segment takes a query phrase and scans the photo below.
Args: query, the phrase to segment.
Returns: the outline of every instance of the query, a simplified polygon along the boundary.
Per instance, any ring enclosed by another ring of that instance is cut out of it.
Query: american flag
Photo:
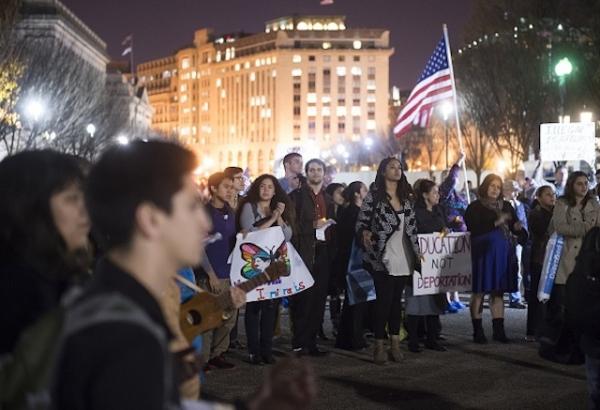
[[[427,126],[432,111],[435,105],[444,100],[451,99],[453,94],[451,75],[447,56],[445,39],[442,38],[435,49],[417,83],[401,111],[396,121],[394,128],[394,134],[398,137],[400,137],[411,129],[413,125]]]

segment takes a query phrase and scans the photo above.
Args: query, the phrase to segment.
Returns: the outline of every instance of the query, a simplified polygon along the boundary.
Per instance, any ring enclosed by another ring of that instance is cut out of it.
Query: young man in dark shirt
[[[178,368],[168,346],[172,333],[165,321],[158,300],[181,267],[199,265],[210,222],[200,201],[193,177],[196,161],[193,153],[175,144],[157,141],[135,141],[124,147],[114,147],[108,150],[91,170],[86,191],[86,200],[93,226],[101,244],[106,251],[106,257],[99,262],[90,285],[68,309],[64,324],[52,394],[54,408],[63,410],[96,409],[126,410],[133,409],[180,409]],[[302,368],[301,372],[286,378],[285,386],[272,379],[244,406],[249,409],[281,408],[286,405],[301,409],[314,398],[314,385],[306,367],[299,363],[293,369]],[[234,287],[230,292],[235,305],[239,307],[245,302],[244,292]],[[212,409],[209,403],[201,409]],[[95,320],[105,314],[103,321]],[[272,402],[279,407],[269,407]]]
[[[317,348],[316,338],[321,326],[324,313],[329,281],[330,261],[327,244],[331,242],[330,234],[325,230],[325,236],[317,236],[317,230],[323,227],[328,219],[333,217],[333,202],[323,189],[323,182],[325,170],[325,165],[320,159],[311,159],[306,164],[305,168],[307,179],[307,183],[291,193],[290,196],[296,211],[297,229],[294,233],[293,243],[314,278],[314,286],[290,298],[290,304],[293,336],[292,341],[292,347],[295,353],[300,356],[307,354],[314,356],[321,356],[327,353]]]

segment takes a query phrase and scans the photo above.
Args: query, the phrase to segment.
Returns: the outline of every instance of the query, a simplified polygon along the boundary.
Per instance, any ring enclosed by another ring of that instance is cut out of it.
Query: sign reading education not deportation
[[[420,250],[423,256],[421,271],[421,276],[417,272],[413,276],[413,285],[414,295],[427,295],[443,293],[450,291],[471,291],[472,276],[471,247],[470,233],[453,233],[443,236],[439,233],[418,235]]]
[[[542,161],[585,161],[593,165],[595,158],[595,123],[591,122],[589,123],[548,123],[540,125],[540,155]]]

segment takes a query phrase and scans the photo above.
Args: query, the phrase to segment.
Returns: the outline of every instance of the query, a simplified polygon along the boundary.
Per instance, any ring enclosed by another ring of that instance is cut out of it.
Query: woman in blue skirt
[[[517,280],[518,268],[516,254],[516,246],[517,242],[522,244],[526,241],[528,234],[516,216],[515,211],[509,202],[502,200],[502,180],[498,175],[490,174],[485,178],[478,191],[479,199],[470,204],[466,211],[465,220],[468,229],[471,234],[472,246],[472,292],[470,310],[474,332],[473,337],[475,343],[483,344],[487,342],[482,325],[482,319],[483,299],[486,294],[490,294],[490,307],[493,321],[493,339],[505,343],[509,342],[504,330],[504,314],[503,293],[508,292],[513,292],[517,290]]]

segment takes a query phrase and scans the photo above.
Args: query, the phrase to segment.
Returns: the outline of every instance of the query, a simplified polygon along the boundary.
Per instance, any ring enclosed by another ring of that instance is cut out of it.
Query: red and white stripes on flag
[[[411,129],[413,125],[427,126],[432,112],[435,105],[442,101],[453,98],[453,91],[451,73],[448,60],[445,38],[442,38],[436,47],[417,83],[402,109],[396,121],[394,128],[394,134],[398,137],[400,137]]]

